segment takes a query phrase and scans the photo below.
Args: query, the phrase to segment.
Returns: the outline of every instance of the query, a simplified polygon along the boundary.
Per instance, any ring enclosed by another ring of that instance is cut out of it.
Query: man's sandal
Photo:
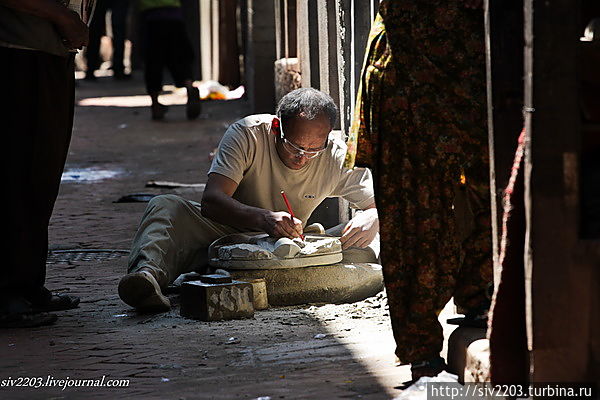
[[[34,304],[34,310],[36,311],[43,312],[60,311],[72,309],[77,308],[80,302],[80,298],[75,296],[61,293],[56,293],[51,295],[50,299],[48,301],[41,304]]]
[[[412,381],[415,382],[422,377],[434,377],[436,376],[447,368],[444,358],[438,356],[438,357],[425,361],[417,363],[412,363],[411,366]]]

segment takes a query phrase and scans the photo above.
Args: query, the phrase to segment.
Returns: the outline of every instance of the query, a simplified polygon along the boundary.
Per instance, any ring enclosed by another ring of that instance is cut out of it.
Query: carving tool
[[[287,197],[284,191],[283,190],[280,192],[282,196],[287,207],[289,213],[292,217],[294,220],[295,216],[292,209]],[[303,241],[305,240],[305,236],[302,234],[301,233],[300,237]]]

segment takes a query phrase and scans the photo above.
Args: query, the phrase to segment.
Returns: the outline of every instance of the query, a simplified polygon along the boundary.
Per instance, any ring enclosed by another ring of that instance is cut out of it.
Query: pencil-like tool
[[[284,191],[283,190],[280,192],[282,196],[287,207],[289,214],[293,217],[291,218],[295,218],[295,216],[292,209],[288,199]],[[302,240],[305,240],[305,236],[301,234],[300,236]]]

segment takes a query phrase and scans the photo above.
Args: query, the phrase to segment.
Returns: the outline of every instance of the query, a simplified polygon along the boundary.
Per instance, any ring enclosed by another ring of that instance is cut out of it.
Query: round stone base
[[[284,269],[228,270],[235,279],[250,278],[260,278],[265,279],[267,286],[267,293],[269,304],[275,306],[285,306],[312,303],[353,303],[375,295],[383,289],[383,276],[380,264],[364,263],[347,264],[340,263],[331,265]]]

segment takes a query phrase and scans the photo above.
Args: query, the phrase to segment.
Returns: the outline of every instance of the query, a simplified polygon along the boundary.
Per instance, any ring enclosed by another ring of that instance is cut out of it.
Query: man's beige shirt
[[[271,133],[271,125],[274,115],[262,114],[248,116],[231,125],[220,142],[217,154],[208,173],[217,173],[235,181],[239,185],[232,197],[247,205],[275,211],[288,211],[280,193],[284,189],[295,214],[305,224],[314,209],[327,197],[341,197],[349,201],[352,207],[362,209],[374,203],[373,185],[371,172],[364,168],[345,169],[343,164],[347,148],[344,142],[330,135],[329,145],[324,153],[309,161],[301,170],[293,170],[283,164],[276,150],[276,136]]]

